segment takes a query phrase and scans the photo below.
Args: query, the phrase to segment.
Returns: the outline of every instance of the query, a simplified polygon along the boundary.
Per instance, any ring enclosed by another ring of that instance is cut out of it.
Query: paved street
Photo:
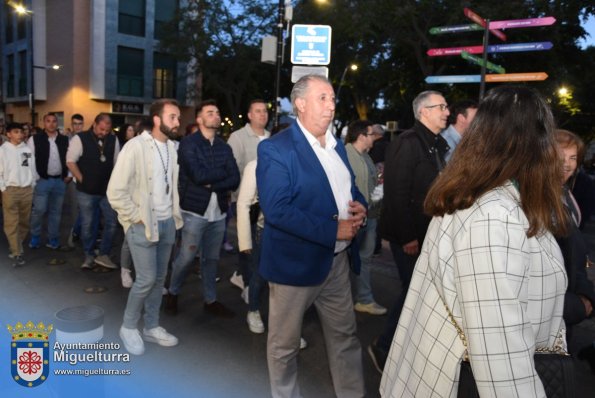
[[[196,273],[192,273],[183,288],[179,301],[179,314],[175,317],[162,314],[162,325],[180,339],[178,347],[164,348],[148,343],[145,355],[132,358],[128,364],[116,364],[113,368],[129,368],[133,373],[129,376],[59,376],[51,374],[45,383],[33,389],[27,389],[16,384],[10,378],[8,345],[10,336],[7,332],[0,333],[0,337],[5,343],[0,344],[0,397],[79,397],[84,390],[87,398],[129,396],[157,397],[165,394],[186,397],[268,397],[269,393],[266,360],[266,334],[256,335],[248,330],[245,320],[246,306],[240,298],[240,290],[229,283],[229,277],[237,265],[237,255],[223,253],[219,274],[223,278],[218,285],[218,299],[238,312],[234,320],[216,319],[203,313],[200,282]],[[0,322],[4,326],[26,321],[53,323],[55,312],[67,307],[86,304],[98,305],[105,310],[103,342],[121,343],[118,334],[128,290],[121,287],[119,271],[101,272],[80,270],[83,257],[82,249],[78,247],[73,251],[54,251],[44,248],[34,251],[27,249],[25,253],[26,266],[14,269],[6,255],[8,251],[5,237],[3,233],[0,242]],[[321,331],[315,311],[310,309],[305,319],[303,335],[310,345],[300,353],[299,364],[300,384],[304,397],[334,397]],[[377,301],[387,307],[399,292],[400,284],[387,245],[380,256],[375,258],[372,278]],[[358,332],[364,351],[363,359],[368,397],[376,397],[381,377],[373,368],[365,348],[381,330],[385,317],[357,314]],[[576,361],[578,397],[591,397],[595,387],[595,379],[584,362]],[[576,327],[576,346],[584,346],[595,338],[595,322],[590,320]],[[592,257],[595,258],[595,223],[588,225],[588,236]],[[49,265],[52,259],[65,260],[63,265]],[[235,242],[234,224],[230,224],[230,228]],[[590,276],[595,280],[595,270],[589,269]],[[68,230],[63,227],[64,241]],[[114,259],[120,258],[116,249]],[[126,353],[122,347],[118,352]]]

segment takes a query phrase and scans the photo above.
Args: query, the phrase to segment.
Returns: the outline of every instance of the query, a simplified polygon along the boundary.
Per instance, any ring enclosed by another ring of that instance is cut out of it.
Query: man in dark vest
[[[31,236],[29,247],[35,249],[39,248],[42,229],[43,217],[47,212],[48,222],[48,240],[46,246],[52,249],[58,249],[60,245],[60,225],[63,201],[67,184],[72,179],[68,175],[68,170],[66,166],[66,155],[69,144],[68,138],[58,133],[58,120],[55,114],[49,113],[43,117],[44,128],[43,132],[34,135],[28,140],[28,144],[35,156],[36,171],[40,177],[35,187],[33,199],[33,207],[31,215],[31,226],[30,230]]]
[[[114,269],[119,267],[111,261],[109,256],[111,251],[113,237],[117,224],[117,214],[111,207],[106,196],[107,186],[120,149],[115,135],[111,133],[111,120],[109,115],[101,113],[95,119],[92,127],[89,131],[81,132],[72,138],[67,155],[67,165],[76,180],[77,198],[81,219],[81,232],[85,258],[81,268],[90,269],[95,264]],[[98,207],[104,220],[102,240],[99,250],[99,255],[95,258],[95,240],[92,231],[93,216]]]

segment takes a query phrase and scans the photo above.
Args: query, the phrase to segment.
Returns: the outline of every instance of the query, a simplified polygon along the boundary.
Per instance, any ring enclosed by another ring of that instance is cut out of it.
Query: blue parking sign
[[[292,64],[305,65],[328,65],[330,61],[331,35],[331,27],[327,25],[311,25],[297,24],[292,26],[291,55],[291,60]]]

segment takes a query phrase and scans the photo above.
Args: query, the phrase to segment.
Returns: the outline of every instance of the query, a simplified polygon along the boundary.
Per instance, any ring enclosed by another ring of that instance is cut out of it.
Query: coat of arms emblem
[[[13,380],[25,387],[36,387],[45,381],[49,374],[49,336],[53,329],[53,325],[46,326],[41,322],[36,325],[30,321],[24,325],[19,322],[13,328],[10,324],[7,327],[12,336],[11,347],[11,371]]]

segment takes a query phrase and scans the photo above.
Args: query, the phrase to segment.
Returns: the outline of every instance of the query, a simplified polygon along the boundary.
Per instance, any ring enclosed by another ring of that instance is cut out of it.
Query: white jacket
[[[153,206],[152,196],[153,184],[153,167],[155,144],[151,135],[146,131],[127,142],[120,153],[111,175],[107,190],[107,197],[111,206],[118,214],[118,219],[125,231],[133,224],[142,221],[145,226],[145,233],[147,240],[154,242],[158,241],[158,221]],[[179,167],[174,142],[167,140],[168,149],[173,155],[173,213],[176,229],[180,229],[183,225],[179,204],[178,185]]]
[[[460,364],[465,349],[450,319],[444,303],[448,306],[467,339],[469,356],[480,397],[545,397],[544,388],[533,366],[533,356],[536,348],[553,348],[558,341],[564,346],[564,322],[562,317],[567,278],[560,249],[550,232],[529,238],[525,235],[530,223],[521,209],[519,193],[510,182],[483,195],[470,208],[434,218],[430,224],[419,259],[416,264],[407,296],[384,370],[380,390],[382,397],[457,397]]]
[[[0,191],[4,192],[9,186],[20,187],[34,187],[39,177],[36,170],[35,163],[35,158],[33,153],[26,143],[24,142],[16,146],[9,142],[7,142],[0,147]]]

